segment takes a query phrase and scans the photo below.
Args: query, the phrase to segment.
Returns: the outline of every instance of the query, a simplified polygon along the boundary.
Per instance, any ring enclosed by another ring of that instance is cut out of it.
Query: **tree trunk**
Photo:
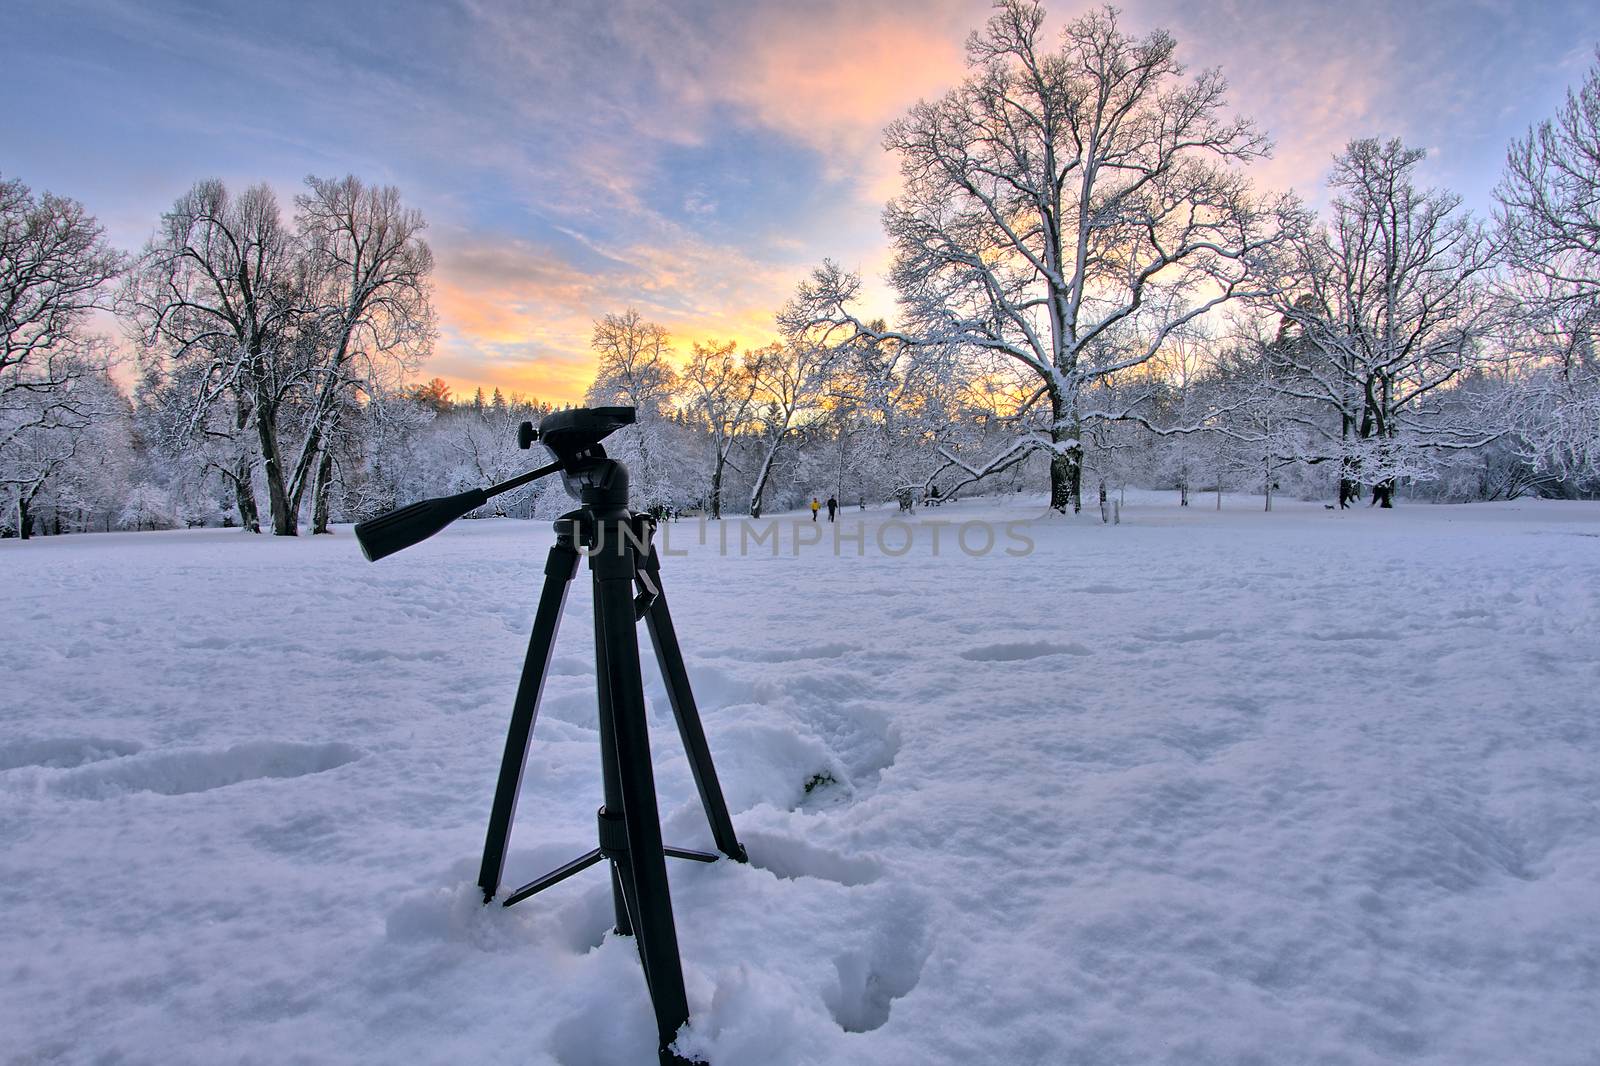
[[[836,500],[843,497],[843,474],[846,463],[846,457],[848,434],[841,430],[840,436],[838,460],[836,472],[836,487],[832,494]]]
[[[244,531],[257,534],[261,533],[259,513],[254,494],[252,472],[252,457],[248,446],[236,434],[242,434],[249,422],[250,409],[247,403],[236,400],[235,419],[236,440],[239,450],[232,478],[234,485],[236,507],[239,513],[241,527]]]
[[[1375,505],[1385,509],[1393,507],[1393,498],[1395,486],[1394,478],[1388,478],[1372,487],[1372,500],[1370,506]]]
[[[716,520],[721,520],[721,488],[723,475],[724,459],[719,451],[713,472],[710,497],[711,517]]]
[[[1057,392],[1051,391],[1051,418],[1050,436],[1053,446],[1050,462],[1050,508],[1064,514],[1075,500],[1081,508],[1081,500],[1077,500],[1081,484],[1081,447],[1077,445],[1064,449],[1060,446],[1069,441],[1077,442],[1077,431],[1067,423],[1068,415],[1066,399]]]
[[[1050,508],[1064,514],[1072,503],[1073,472],[1070,456],[1062,451],[1051,454],[1050,465]]]
[[[315,484],[313,490],[313,535],[329,533],[329,497],[333,471],[333,460],[331,452],[325,450],[322,454],[317,470]]]
[[[246,453],[239,457],[233,478],[236,507],[239,513],[241,529],[258,535],[261,531],[258,507],[254,496],[251,466],[251,457]]]
[[[31,517],[29,511],[29,496],[19,491],[16,508],[18,523],[18,537],[22,540],[30,539]]]
[[[1073,503],[1073,510],[1075,514],[1081,512],[1082,496],[1083,451],[1081,445],[1070,449],[1069,458],[1071,470],[1071,495]]]
[[[764,457],[757,479],[752,491],[750,507],[750,515],[754,518],[760,518],[763,502],[764,491],[770,477],[771,469],[777,448],[775,443]]]
[[[274,535],[287,536],[297,535],[298,519],[290,503],[276,431],[276,410],[273,404],[264,397],[258,397],[255,407],[255,424],[257,428],[257,440],[263,461],[264,474],[267,482],[269,510]]]
[[[1359,488],[1353,476],[1354,472],[1353,464],[1346,447],[1340,458],[1340,473],[1338,503],[1340,509],[1347,509],[1359,496]],[[1348,442],[1353,428],[1353,419],[1347,410],[1341,410],[1341,440]]]

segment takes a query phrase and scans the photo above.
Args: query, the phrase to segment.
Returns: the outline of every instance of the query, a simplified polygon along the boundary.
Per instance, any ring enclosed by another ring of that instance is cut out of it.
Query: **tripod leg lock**
[[[610,812],[607,808],[602,807],[597,811],[599,850],[604,857],[611,860],[626,860],[629,855],[629,846],[625,822],[622,814]]]

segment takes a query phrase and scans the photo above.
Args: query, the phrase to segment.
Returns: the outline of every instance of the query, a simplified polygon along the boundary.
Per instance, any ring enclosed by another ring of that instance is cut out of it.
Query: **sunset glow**
[[[963,40],[988,14],[983,2],[658,5],[654,7],[494,3],[307,6],[296,19],[266,8],[74,1],[32,4],[9,83],[27,87],[9,118],[3,172],[84,201],[123,248],[137,249],[175,196],[201,177],[271,182],[287,204],[306,174],[346,174],[394,184],[429,219],[440,335],[421,377],[441,376],[461,394],[497,387],[560,402],[579,399],[593,371],[588,342],[594,319],[631,306],[670,329],[680,350],[710,337],[756,346],[774,338],[772,316],[802,276],[826,255],[867,276],[872,313],[893,316],[892,298],[880,279],[888,255],[877,217],[898,184],[896,161],[880,149],[881,129],[916,101],[951,88],[964,72]],[[1430,149],[1429,179],[1459,189],[1476,210],[1485,212],[1506,141],[1552,109],[1589,57],[1589,42],[1569,33],[1585,11],[1578,1],[1522,10],[1436,3],[1404,10],[1373,0],[1346,5],[1333,21],[1322,4],[1243,0],[1220,9],[1145,0],[1125,12],[1132,29],[1169,28],[1191,68],[1221,66],[1233,85],[1233,105],[1276,136],[1276,155],[1253,169],[1258,183],[1318,201],[1326,162],[1353,136],[1398,135]],[[1052,7],[1055,26],[1084,7]]]

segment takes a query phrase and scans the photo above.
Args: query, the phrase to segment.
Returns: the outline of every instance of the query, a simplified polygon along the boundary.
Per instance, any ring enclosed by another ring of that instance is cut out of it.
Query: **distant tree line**
[[[596,375],[585,402],[636,406],[639,421],[607,443],[631,467],[637,506],[758,515],[830,494],[846,505],[961,493],[1048,489],[1050,506],[1066,512],[1108,486],[1170,487],[1181,506],[1202,490],[1292,494],[1391,507],[1398,496],[1456,500],[1600,494],[1600,62],[1556,113],[1510,145],[1492,219],[1473,218],[1455,194],[1418,183],[1423,152],[1391,139],[1356,139],[1332,163],[1330,207],[1318,218],[1292,198],[1253,190],[1244,167],[1271,147],[1255,125],[1224,113],[1226,85],[1215,70],[1187,78],[1166,32],[1129,36],[1109,8],[1071,21],[1052,48],[1037,3],[1006,0],[969,44],[970,76],[941,99],[920,103],[886,131],[906,181],[885,212],[900,310],[893,325],[858,313],[861,279],[825,261],[777,313],[772,343],[748,349],[704,338],[683,344],[632,309],[595,323]],[[414,382],[436,336],[424,219],[392,187],[310,177],[288,212],[264,184],[237,192],[204,180],[176,200],[137,255],[109,248],[99,223],[77,203],[0,177],[0,534],[227,525],[285,535],[369,516],[416,496],[503,480],[532,461],[515,447],[515,425],[551,408],[521,395],[453,397],[444,381]],[[552,517],[566,506],[559,486],[537,483],[492,504],[492,514]],[[115,345],[91,329],[96,312],[115,313],[134,346],[133,387],[125,391],[111,374]]]

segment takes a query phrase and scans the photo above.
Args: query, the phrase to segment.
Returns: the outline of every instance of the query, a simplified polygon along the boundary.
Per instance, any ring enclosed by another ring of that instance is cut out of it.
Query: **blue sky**
[[[873,276],[888,260],[877,216],[895,185],[894,162],[879,149],[880,129],[920,97],[937,95],[961,77],[963,39],[987,17],[985,2],[583,2],[187,3],[174,0],[13,0],[6,6],[0,173],[83,200],[124,248],[138,247],[171,201],[200,177],[273,184],[286,205],[307,173],[393,182],[430,221],[442,331],[424,375],[441,375],[460,391],[492,384],[562,401],[577,398],[589,376],[588,334],[595,317],[631,306],[666,325],[682,343],[719,336],[755,345],[769,338],[772,314],[803,274],[826,255]],[[1134,30],[1168,27],[1190,67],[1221,66],[1233,86],[1232,104],[1275,136],[1276,158],[1257,167],[1257,181],[1319,202],[1328,161],[1350,137],[1393,134],[1430,151],[1427,176],[1486,212],[1507,141],[1552,111],[1593,60],[1600,22],[1594,3],[1143,1],[1124,5],[1124,23]],[[1050,4],[1052,26],[1087,6]]]

